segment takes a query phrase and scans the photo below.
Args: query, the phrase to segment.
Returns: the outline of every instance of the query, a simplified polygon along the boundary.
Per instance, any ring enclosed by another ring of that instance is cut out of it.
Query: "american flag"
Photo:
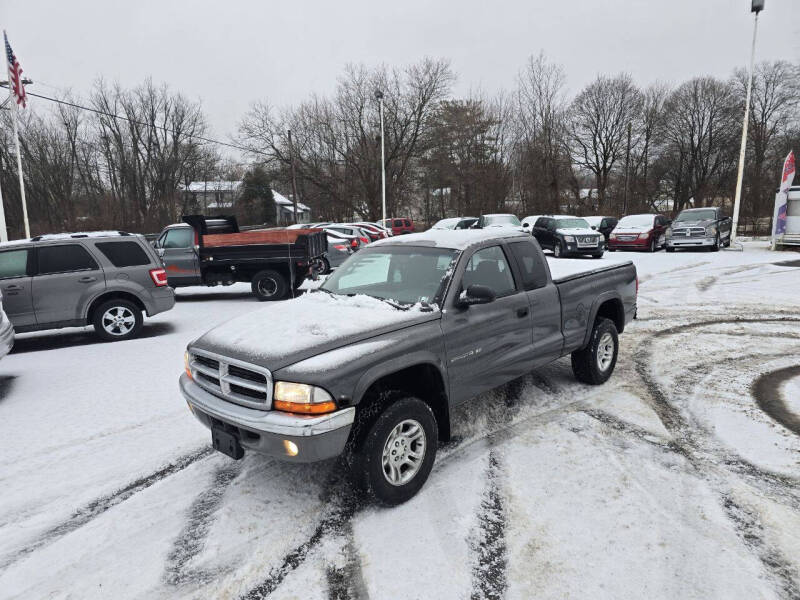
[[[10,89],[17,104],[25,108],[27,99],[25,90],[22,81],[22,69],[18,61],[15,56],[4,31],[5,48],[7,57]]]

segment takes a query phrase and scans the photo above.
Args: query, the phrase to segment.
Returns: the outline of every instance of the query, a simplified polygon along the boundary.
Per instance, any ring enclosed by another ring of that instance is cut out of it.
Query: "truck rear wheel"
[[[405,397],[390,404],[376,419],[354,452],[353,473],[359,485],[379,502],[386,505],[397,505],[410,499],[421,489],[430,474],[435,458],[438,440],[436,419],[429,405],[416,397]]]
[[[598,385],[607,381],[613,372],[616,363],[618,351],[618,335],[616,327],[610,319],[600,317],[596,319],[591,335],[589,343],[586,347],[571,354],[571,360],[573,372],[577,380],[592,385]]]
[[[257,273],[252,277],[251,284],[251,289],[253,293],[259,301],[270,301],[279,300],[286,296],[288,287],[286,279],[281,273],[273,270],[264,270]]]

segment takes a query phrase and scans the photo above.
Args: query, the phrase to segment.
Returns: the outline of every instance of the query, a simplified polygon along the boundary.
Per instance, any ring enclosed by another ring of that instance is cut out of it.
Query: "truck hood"
[[[713,219],[707,219],[703,220],[697,220],[687,221],[673,222],[671,226],[674,230],[676,228],[693,227],[705,227],[716,224],[716,221]]]
[[[440,311],[415,305],[406,310],[398,309],[380,300],[367,296],[335,296],[322,292],[303,295],[295,299],[276,303],[226,322],[212,329],[190,344],[190,348],[197,348],[261,366],[273,371],[316,355],[395,330],[440,318]]]

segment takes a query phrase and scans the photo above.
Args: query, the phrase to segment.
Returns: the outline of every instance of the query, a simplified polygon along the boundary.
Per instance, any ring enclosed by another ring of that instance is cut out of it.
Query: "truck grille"
[[[622,241],[628,242],[637,240],[638,238],[638,234],[626,234],[622,235],[618,234],[616,237],[617,240]]]
[[[579,247],[597,247],[599,238],[598,236],[577,236],[576,238]]]
[[[705,231],[705,227],[691,227],[689,228],[673,228],[672,233],[672,237],[689,237],[702,238],[706,237]]]
[[[272,394],[272,377],[270,371],[264,368],[202,350],[192,349],[190,353],[190,360],[189,365],[195,382],[209,392],[217,396],[235,403],[253,408],[266,409],[271,408]]]

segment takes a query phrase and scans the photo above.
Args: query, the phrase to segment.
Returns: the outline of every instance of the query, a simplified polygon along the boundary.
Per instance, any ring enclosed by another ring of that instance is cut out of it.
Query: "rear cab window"
[[[98,270],[99,266],[89,253],[81,244],[74,243],[60,245],[44,246],[38,247],[38,275],[44,275],[80,271]]]
[[[111,263],[115,267],[119,268],[150,265],[151,261],[149,257],[142,247],[137,242],[131,241],[112,241],[108,242],[99,242],[94,245]]]

